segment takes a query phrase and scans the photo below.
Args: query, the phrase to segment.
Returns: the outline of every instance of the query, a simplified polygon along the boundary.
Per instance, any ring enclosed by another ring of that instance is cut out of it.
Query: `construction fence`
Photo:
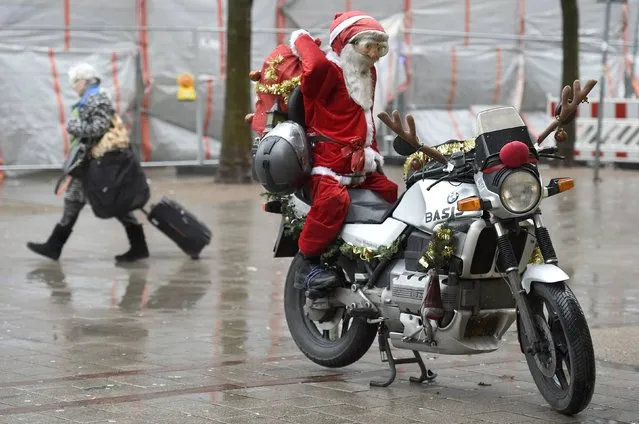
[[[178,3],[161,0],[114,1],[94,5],[92,1],[64,0],[62,5],[41,0],[0,4],[0,87],[3,97],[0,107],[0,168],[9,175],[41,169],[60,169],[70,144],[64,127],[76,97],[68,84],[67,71],[75,62],[90,61],[101,73],[104,84],[130,131],[133,144],[145,166],[176,166],[218,163],[222,128],[227,49],[225,1],[186,0]],[[518,107],[532,132],[539,131],[548,123],[548,97],[559,93],[561,78],[561,3],[555,0],[436,1],[328,0],[322,2],[270,0],[253,0],[252,69],[258,69],[266,56],[278,43],[286,43],[292,30],[303,27],[322,39],[326,48],[329,26],[335,12],[353,9],[363,10],[379,19],[390,34],[391,52],[377,64],[376,111],[395,108],[415,115],[419,137],[429,145],[451,138],[473,137],[476,113],[490,106],[508,104]],[[637,1],[613,9],[611,39],[606,74],[609,97],[635,96],[638,85],[634,76],[632,35],[636,25]],[[601,72],[601,39],[603,6],[594,0],[580,2],[581,79],[598,79]],[[194,75],[196,99],[178,100],[178,77],[185,72]],[[380,143],[384,154],[393,156],[386,130],[380,129]]]

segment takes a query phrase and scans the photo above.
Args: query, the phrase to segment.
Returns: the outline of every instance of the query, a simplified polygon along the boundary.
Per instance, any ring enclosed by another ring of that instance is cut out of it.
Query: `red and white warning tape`
[[[599,154],[601,162],[616,162],[639,163],[639,100],[635,99],[615,98],[606,98],[603,107],[600,150]],[[594,101],[587,105],[580,105],[577,123],[577,138],[575,146],[575,158],[579,160],[593,160],[596,156],[597,131],[598,119],[601,110],[599,101]],[[559,98],[548,98],[548,112],[554,117],[554,110]]]

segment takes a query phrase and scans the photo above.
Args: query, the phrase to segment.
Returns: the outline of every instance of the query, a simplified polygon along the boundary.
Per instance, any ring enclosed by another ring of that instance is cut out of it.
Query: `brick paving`
[[[126,250],[126,238],[118,222],[97,220],[86,208],[58,264],[36,257],[23,246],[27,240],[44,240],[61,213],[60,200],[51,194],[53,178],[35,177],[7,181],[0,190],[1,271],[0,280],[0,423],[319,423],[639,423],[639,290],[636,284],[636,231],[631,226],[639,200],[633,197],[639,173],[604,170],[601,187],[591,185],[591,171],[582,169],[560,173],[577,176],[577,188],[562,199],[550,199],[544,212],[563,262],[589,321],[598,360],[596,393],[589,407],[576,417],[566,417],[551,411],[534,386],[513,331],[507,333],[503,350],[482,356],[424,356],[426,363],[440,374],[434,382],[415,386],[407,378],[418,370],[414,365],[400,365],[397,381],[388,388],[371,388],[367,382],[387,375],[375,345],[359,363],[342,369],[323,369],[306,359],[291,340],[283,314],[282,295],[288,260],[270,258],[278,217],[260,212],[259,186],[234,187],[214,185],[209,178],[175,178],[170,171],[151,171],[153,199],[166,195],[180,201],[212,227],[215,239],[198,261],[192,261],[149,224],[145,225],[151,253],[149,260],[126,268],[114,266],[112,256]],[[391,169],[391,175],[398,181],[400,169]],[[396,356],[408,356],[409,352],[397,351]]]

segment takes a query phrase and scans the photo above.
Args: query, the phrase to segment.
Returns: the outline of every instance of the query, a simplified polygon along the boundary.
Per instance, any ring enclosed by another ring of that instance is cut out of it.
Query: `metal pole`
[[[595,158],[594,183],[601,181],[599,176],[601,139],[604,108],[605,88],[606,76],[605,74],[607,63],[608,41],[609,25],[611,10],[611,6],[612,0],[606,0],[606,8],[604,30],[602,46],[602,72],[600,82],[600,91],[597,125]]]
[[[135,58],[135,64],[136,68],[135,77],[134,115],[134,120],[132,129],[134,137],[133,149],[139,161],[142,161],[142,152],[141,118],[145,88],[145,83],[142,69],[140,49],[138,49]]]
[[[636,24],[634,34],[633,49],[631,66],[630,77],[629,75],[630,81],[630,85],[632,88],[632,82],[634,77],[635,71],[635,65],[637,54],[638,41],[639,31],[639,6],[638,4],[637,11]],[[630,92],[632,93],[635,91],[631,89]]]
[[[399,40],[403,40],[406,38],[403,32],[400,39],[399,35],[398,37],[393,55],[393,60],[392,65],[389,60],[389,71],[395,72],[390,80],[393,85],[390,89],[394,94],[392,104],[393,110],[399,110],[399,97],[400,93],[396,91],[399,85],[399,76],[402,66],[401,59],[404,54],[406,54],[402,45],[404,44]],[[385,155],[390,156],[393,152],[392,142],[394,140],[388,127],[384,125],[384,134],[383,132]]]
[[[392,104],[393,110],[399,110],[399,98],[400,94],[397,89],[399,85],[399,75],[401,67],[401,52],[396,51],[395,56],[395,60],[392,69],[394,73],[392,80],[393,86],[391,89],[394,94]],[[392,142],[394,139],[394,137],[387,137],[390,133],[390,129],[384,125],[385,131],[385,147],[386,155],[389,156],[393,151]]]
[[[196,97],[195,104],[195,130],[197,150],[197,157],[200,165],[204,165],[203,126],[203,117],[202,90],[200,90],[200,59],[199,36],[199,32],[195,30],[193,31],[194,53],[194,66],[195,70],[194,73]]]

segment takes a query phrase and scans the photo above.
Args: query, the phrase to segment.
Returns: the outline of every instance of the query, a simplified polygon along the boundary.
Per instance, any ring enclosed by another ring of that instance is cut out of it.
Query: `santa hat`
[[[350,11],[336,14],[330,28],[329,44],[334,51],[339,55],[344,47],[355,38],[368,38],[382,42],[387,42],[388,37],[382,25],[374,18],[360,11]]]

